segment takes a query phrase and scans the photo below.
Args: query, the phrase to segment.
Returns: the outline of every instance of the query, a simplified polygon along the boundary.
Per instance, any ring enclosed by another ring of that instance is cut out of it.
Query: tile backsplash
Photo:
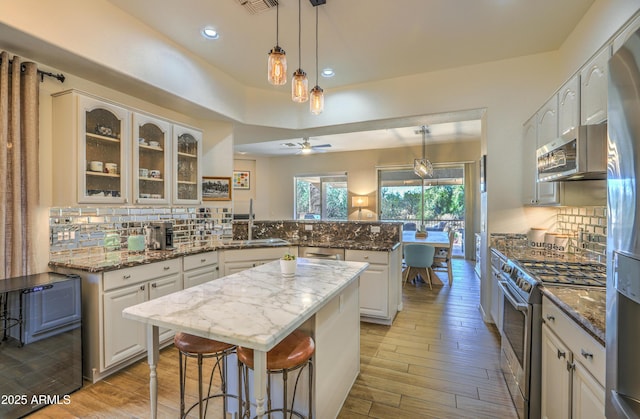
[[[175,245],[187,243],[196,244],[200,241],[207,242],[215,238],[232,238],[232,223],[233,215],[231,209],[225,208],[193,207],[151,207],[147,208],[131,207],[93,207],[89,208],[81,207],[55,207],[50,209],[49,217],[50,239],[50,251],[52,255],[57,252],[79,250],[85,250],[92,247],[102,247],[105,235],[114,233],[120,236],[120,247],[126,249],[128,236],[135,234],[144,234],[143,228],[152,221],[169,221],[173,222],[174,240]]]
[[[606,257],[607,215],[607,209],[604,207],[562,207],[558,209],[556,229],[559,232],[570,236],[569,252],[573,253],[579,253],[589,258],[597,261],[604,262]]]

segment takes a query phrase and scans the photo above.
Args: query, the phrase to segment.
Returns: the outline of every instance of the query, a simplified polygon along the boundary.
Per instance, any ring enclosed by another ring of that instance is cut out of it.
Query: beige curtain
[[[5,246],[0,253],[0,269],[4,269],[0,277],[7,278],[35,273],[34,240],[33,229],[35,225],[35,213],[39,198],[38,157],[39,134],[38,129],[39,118],[38,95],[39,81],[36,63],[22,62],[18,56],[11,58],[7,52],[1,52],[0,61],[0,176],[0,238]]]

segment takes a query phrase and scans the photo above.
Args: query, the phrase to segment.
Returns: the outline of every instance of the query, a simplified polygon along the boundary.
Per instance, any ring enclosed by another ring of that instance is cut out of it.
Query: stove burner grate
[[[584,264],[577,262],[548,262],[542,261],[520,260],[519,263],[522,267],[528,273],[541,282],[559,285],[585,286],[606,287],[606,269],[603,265],[593,264]]]

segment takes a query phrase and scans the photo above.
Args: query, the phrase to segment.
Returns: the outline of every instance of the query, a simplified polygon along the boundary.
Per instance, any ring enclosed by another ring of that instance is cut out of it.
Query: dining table
[[[440,249],[448,249],[452,246],[449,241],[449,237],[448,232],[440,231],[427,231],[427,237],[416,238],[415,231],[403,231],[402,240],[403,246],[409,244],[426,244],[434,246],[436,248],[436,252]],[[438,284],[443,284],[442,280],[436,275],[434,273],[431,277],[432,282]]]
[[[433,246],[437,248],[444,248],[448,249],[450,245],[448,233],[443,231],[427,231],[427,237],[423,238],[415,238],[415,231],[403,231],[402,240],[403,245],[413,243],[424,244],[428,244]]]
[[[312,321],[316,351],[314,356],[316,417],[335,417],[359,372],[359,329],[358,278],[370,264],[359,262],[298,258],[295,276],[283,276],[278,260],[123,309],[123,317],[145,323],[147,327],[147,352],[150,371],[150,418],[157,418],[158,402],[157,364],[159,357],[159,326],[248,348],[254,349],[254,368],[253,381],[256,417],[262,418],[265,412],[265,399],[267,387],[267,353],[283,339],[302,325]],[[336,362],[337,358],[347,362]]]

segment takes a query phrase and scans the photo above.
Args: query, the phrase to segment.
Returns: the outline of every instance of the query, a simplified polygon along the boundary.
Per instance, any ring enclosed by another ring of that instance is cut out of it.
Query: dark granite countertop
[[[575,287],[564,285],[559,286],[547,284],[541,287],[542,293],[546,296],[581,327],[601,344],[605,345],[606,289],[595,287]],[[573,262],[594,263],[594,261],[576,254],[552,252],[519,246],[511,246],[508,240],[490,248],[516,263],[520,260],[532,260],[552,262]]]
[[[597,340],[600,344],[605,345],[606,301],[606,289],[602,288],[582,288],[567,286],[546,285],[542,287],[542,294],[546,296],[581,327]]]
[[[160,251],[147,251],[135,254],[125,250],[119,251],[106,251],[102,248],[96,248],[90,251],[61,255],[49,261],[49,266],[81,270],[89,272],[103,272],[141,265],[217,250],[299,246],[338,248],[357,250],[380,251],[392,251],[399,247],[401,243],[365,241],[342,240],[319,242],[321,241],[303,240],[280,241],[273,243],[265,243],[258,240],[252,242],[244,240],[230,240],[232,241],[212,242],[208,245],[191,246],[187,245],[180,246],[174,250]]]

